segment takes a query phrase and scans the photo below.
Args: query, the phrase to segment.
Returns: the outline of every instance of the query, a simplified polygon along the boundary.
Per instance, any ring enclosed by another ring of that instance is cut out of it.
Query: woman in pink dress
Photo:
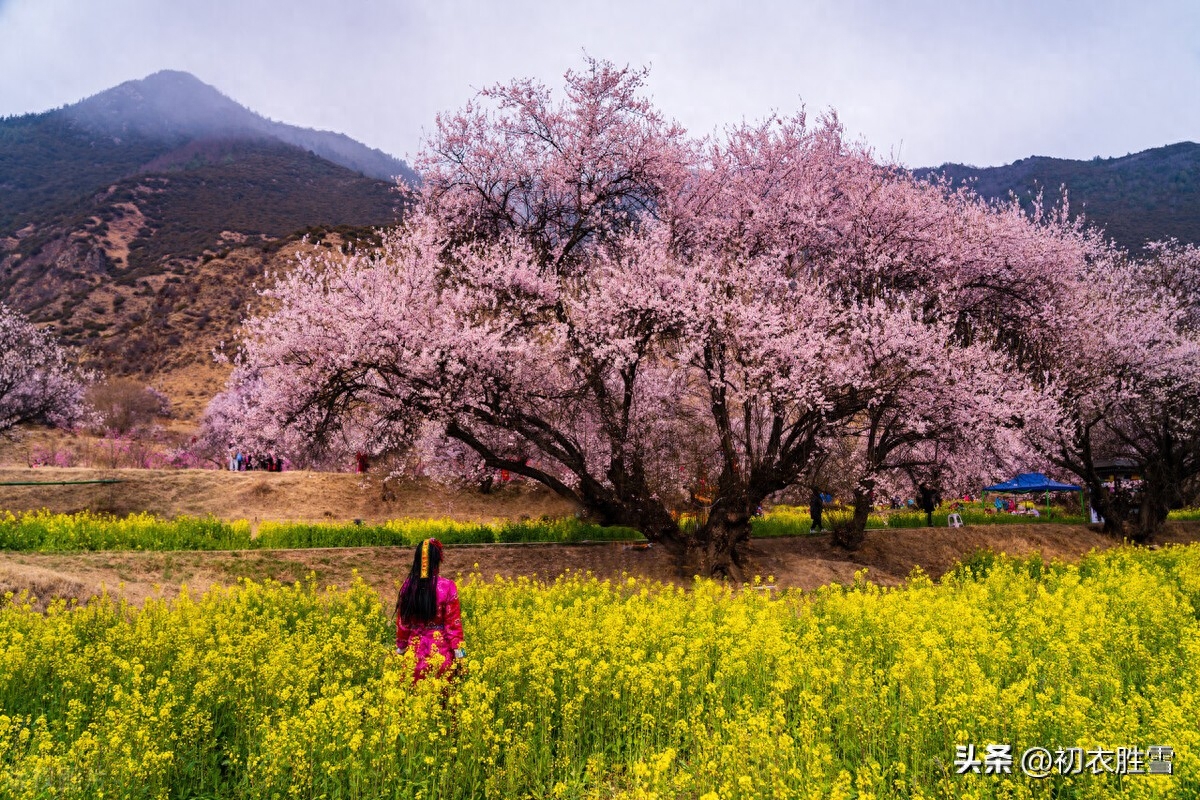
[[[457,587],[454,581],[439,576],[443,548],[439,540],[430,538],[423,541],[415,553],[412,570],[400,590],[396,607],[397,631],[397,653],[403,653],[410,647],[415,648],[415,666],[414,681],[426,676],[430,670],[429,658],[435,650],[443,656],[437,674],[455,676],[457,660],[464,658],[462,621]]]

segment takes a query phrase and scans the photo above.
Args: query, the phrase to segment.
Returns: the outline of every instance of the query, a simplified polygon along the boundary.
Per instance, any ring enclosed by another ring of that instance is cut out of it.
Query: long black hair
[[[442,544],[436,539],[431,538],[425,540],[417,547],[410,575],[401,588],[397,600],[396,613],[404,623],[432,621],[437,615],[437,579],[442,558]]]

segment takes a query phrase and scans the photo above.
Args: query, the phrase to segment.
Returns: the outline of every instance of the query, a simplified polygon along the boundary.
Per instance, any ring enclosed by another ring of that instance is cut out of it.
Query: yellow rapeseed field
[[[611,583],[580,574],[550,584],[469,578],[461,583],[469,655],[467,675],[451,688],[432,679],[411,686],[411,662],[393,653],[393,627],[376,593],[360,581],[347,588],[250,583],[135,608],[110,599],[37,613],[26,598],[10,597],[0,610],[0,797],[648,798],[1183,798],[1200,796],[1200,636],[1200,546],[1155,551],[1123,549],[1090,556],[1079,567],[982,557],[937,584],[918,574],[902,589],[887,590],[867,583],[785,595],[700,581],[687,589],[630,579]],[[1173,746],[1173,776],[1093,774],[1028,779],[1016,764],[1027,747],[1098,749]],[[956,774],[956,746],[1012,745],[1013,774]]]

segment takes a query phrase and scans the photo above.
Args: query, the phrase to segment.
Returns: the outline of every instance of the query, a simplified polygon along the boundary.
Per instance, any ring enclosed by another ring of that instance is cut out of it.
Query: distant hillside
[[[413,185],[420,180],[405,163],[340,134],[304,129],[268,120],[244,108],[187,73],[161,71],[141,81],[131,81],[60,110],[0,120],[0,237],[10,233],[57,207],[77,201],[84,194],[102,189],[114,181],[153,169],[156,160],[194,141],[236,141],[290,145],[365,176],[393,184],[398,177]]]
[[[141,166],[177,147],[182,142],[167,142],[133,135],[118,139],[90,134],[79,128],[64,115],[54,112],[0,120],[0,236],[11,233],[62,205],[77,201],[85,195],[103,188],[123,177],[135,174]]]
[[[102,191],[43,214],[34,229],[22,231],[12,252],[20,259],[32,259],[63,232],[104,234],[109,222],[127,215],[120,208],[132,203],[142,217],[141,226],[128,241],[129,256],[117,265],[128,272],[127,280],[155,271],[162,258],[193,258],[220,247],[227,232],[271,241],[314,225],[384,226],[395,223],[401,214],[404,197],[389,184],[364,177],[288,145],[234,141],[198,141],[159,157],[151,164],[156,169],[111,184]],[[0,274],[0,293],[13,286],[10,276]]]
[[[289,146],[236,142],[192,143],[160,161],[161,170],[115,182],[103,190],[46,215],[7,242],[7,255],[0,249],[0,298],[40,322],[53,324],[69,343],[83,347],[107,372],[151,372],[196,360],[209,361],[212,342],[200,334],[212,325],[229,338],[253,296],[252,285],[269,264],[280,269],[274,255],[305,233],[342,226],[343,238],[370,237],[370,226],[393,225],[402,213],[403,197],[387,184],[364,177]],[[174,311],[187,308],[195,312],[177,317]],[[187,165],[172,164],[176,157]]]
[[[84,130],[116,137],[130,136],[170,142],[198,139],[251,139],[283,142],[303,149],[334,163],[373,178],[390,181],[400,177],[410,183],[417,182],[417,176],[403,161],[357,142],[343,134],[302,128],[269,120],[247,109],[187,72],[159,71],[145,79],[127,82],[63,109],[62,114]]]
[[[375,237],[374,229],[399,222],[408,198],[389,176],[413,177],[403,163],[340,135],[299,129],[262,119],[185,73],[159,73],[143,81],[133,81],[62,110],[0,120],[0,298],[82,348],[87,363],[111,373],[155,375],[193,365],[211,365],[211,348],[231,339],[265,270],[285,269],[305,233],[329,245],[351,247]]]
[[[1183,142],[1122,157],[1084,161],[1038,157],[1025,158],[1007,166],[983,168],[952,164],[914,170],[914,175],[923,176],[929,173],[944,174],[957,185],[968,181],[980,195],[992,199],[1007,199],[1012,192],[1026,204],[1042,189],[1048,201],[1056,202],[1064,185],[1068,190],[1071,210],[1104,229],[1109,237],[1130,250],[1138,250],[1148,241],[1175,238],[1185,242],[1200,243],[1200,144]]]

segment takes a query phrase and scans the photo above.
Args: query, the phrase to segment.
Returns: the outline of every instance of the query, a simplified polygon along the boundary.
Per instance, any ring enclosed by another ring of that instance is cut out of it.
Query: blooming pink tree
[[[564,274],[584,269],[597,243],[645,218],[658,216],[688,176],[694,158],[681,127],[666,120],[642,94],[646,71],[616,68],[608,62],[588,58],[585,70],[566,72],[566,102],[555,102],[548,88],[527,79],[486,89],[459,113],[438,116],[436,129],[417,165],[425,181],[422,201],[429,214],[436,216],[453,242],[484,239],[490,242],[514,233],[528,245],[538,268]]]
[[[732,129],[721,141],[690,142],[640,95],[644,74],[591,61],[582,73],[568,73],[564,103],[529,81],[488,90],[462,113],[440,119],[425,159],[422,207],[373,254],[311,254],[269,291],[274,312],[246,322],[244,348],[227,394],[212,409],[244,436],[267,435],[316,451],[350,437],[372,452],[408,452],[409,463],[453,470],[503,469],[547,485],[605,523],[633,525],[708,573],[743,575],[752,515],[765,499],[802,481],[831,441],[870,435],[860,483],[866,495],[875,476],[918,458],[930,469],[965,471],[979,464],[979,453],[1021,450],[1021,429],[1045,414],[1037,391],[1012,366],[1020,354],[1044,346],[1037,327],[1053,316],[1055,299],[1033,300],[1075,255],[1056,228],[1039,226],[1013,209],[997,209],[877,163],[866,148],[847,142],[835,116],[809,126],[803,115]],[[705,524],[685,533],[672,518],[700,474],[714,490]]]
[[[69,359],[66,351],[55,342],[48,332],[39,329],[5,306],[0,305],[0,434],[27,423],[69,427],[87,420],[89,412],[84,396],[84,381]]]
[[[1037,224],[1012,207],[992,208],[968,193],[916,181],[873,160],[868,151],[845,142],[836,118],[828,117],[809,130],[802,115],[732,130],[724,143],[710,144],[705,167],[680,203],[676,252],[699,269],[692,286],[713,287],[689,313],[703,356],[692,363],[710,388],[711,416],[721,442],[720,487],[705,534],[709,543],[731,536],[735,555],[749,527],[744,523],[764,497],[802,480],[836,444],[857,438],[847,465],[854,471],[855,521],[843,544],[853,546],[860,540],[876,482],[895,470],[926,474],[946,484],[994,476],[1031,453],[1023,428],[1053,424],[1055,411],[1018,369],[1010,351],[1037,347],[1037,325],[1053,315],[1054,301],[1041,298],[1075,250],[1062,245],[1059,227]]]
[[[990,347],[957,343],[950,325],[914,324],[910,314],[883,320],[861,352],[875,389],[866,409],[847,422],[841,435],[851,449],[840,465],[852,482],[854,515],[849,525],[833,528],[835,542],[853,548],[861,542],[877,488],[895,493],[901,485],[906,495],[922,483],[955,494],[971,491],[1036,464],[1028,434],[1032,428],[1054,429],[1057,419],[1054,404],[1017,369],[1010,358]]]
[[[1077,309],[1053,331],[1061,357],[1036,361],[1046,375],[1067,423],[1042,442],[1046,453],[1059,466],[1075,474],[1086,485],[1093,506],[1104,518],[1107,530],[1142,541],[1155,534],[1170,509],[1183,505],[1185,487],[1200,474],[1200,339],[1195,288],[1200,282],[1200,259],[1195,248],[1168,244],[1153,246],[1149,259],[1137,260],[1117,251],[1100,252],[1079,274],[1072,295]],[[1098,462],[1124,458],[1139,464],[1143,484],[1135,496],[1104,484]]]

